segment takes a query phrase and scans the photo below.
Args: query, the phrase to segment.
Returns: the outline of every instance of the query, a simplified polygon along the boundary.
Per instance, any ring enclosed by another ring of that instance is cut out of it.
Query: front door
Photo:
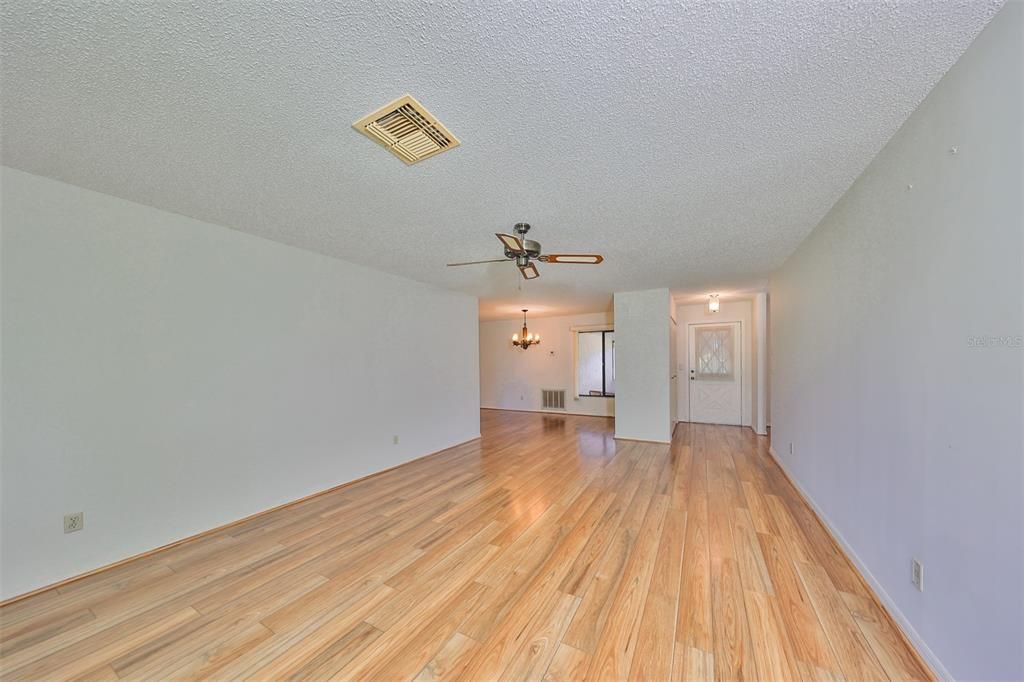
[[[719,324],[693,324],[689,326],[689,405],[691,422],[741,425],[741,357],[740,322]]]

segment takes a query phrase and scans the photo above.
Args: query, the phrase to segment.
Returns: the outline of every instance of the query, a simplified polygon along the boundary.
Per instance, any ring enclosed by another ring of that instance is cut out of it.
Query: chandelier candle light
[[[532,345],[540,344],[540,334],[535,335],[529,332],[527,327],[526,318],[527,309],[523,309],[524,316],[524,320],[521,334],[513,334],[512,339],[512,345],[520,348],[524,350],[528,349]]]

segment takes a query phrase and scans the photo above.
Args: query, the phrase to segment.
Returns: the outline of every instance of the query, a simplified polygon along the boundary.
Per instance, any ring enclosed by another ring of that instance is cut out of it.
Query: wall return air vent
[[[432,115],[411,95],[407,94],[401,97],[355,122],[353,126],[356,130],[379,143],[408,165],[416,163],[458,146],[460,142]]]
[[[565,410],[565,399],[566,391],[563,389],[542,389],[542,409],[552,409]]]

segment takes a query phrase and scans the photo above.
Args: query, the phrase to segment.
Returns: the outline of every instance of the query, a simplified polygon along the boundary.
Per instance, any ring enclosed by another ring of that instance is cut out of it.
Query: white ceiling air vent
[[[357,121],[352,125],[355,129],[379,143],[408,165],[416,163],[430,157],[458,146],[460,142],[411,95],[406,94],[392,102]]]

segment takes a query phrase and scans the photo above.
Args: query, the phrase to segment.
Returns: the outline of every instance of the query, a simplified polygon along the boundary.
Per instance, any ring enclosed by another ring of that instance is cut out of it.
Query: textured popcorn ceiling
[[[516,316],[521,306],[546,314],[607,309],[613,291],[666,287],[681,295],[756,289],[812,229],[996,11],[1000,1],[820,2],[426,2],[110,2],[7,0],[1,4],[3,164],[482,297],[483,317]],[[359,117],[409,91],[462,140],[462,147],[409,168],[349,127]],[[447,269],[445,262],[499,257],[495,232],[530,221],[547,252],[603,252],[606,263],[597,267],[540,264],[541,279],[524,283],[510,264]]]

